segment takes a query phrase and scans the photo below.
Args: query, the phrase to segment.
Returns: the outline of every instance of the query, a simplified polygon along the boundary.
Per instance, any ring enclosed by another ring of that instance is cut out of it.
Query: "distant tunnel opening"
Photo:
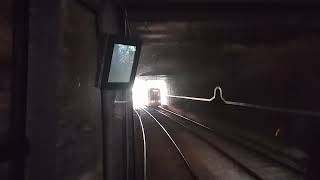
[[[136,79],[132,89],[133,97],[133,103],[134,107],[144,106],[149,105],[149,98],[148,94],[150,89],[159,89],[160,91],[160,104],[163,105],[167,105],[167,96],[168,92],[167,88],[167,84],[165,80],[166,79],[155,79],[151,77],[152,78],[138,78],[140,77],[136,78]]]

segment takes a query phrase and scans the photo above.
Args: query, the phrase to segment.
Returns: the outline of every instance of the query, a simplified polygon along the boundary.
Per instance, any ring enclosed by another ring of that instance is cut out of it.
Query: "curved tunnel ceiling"
[[[138,74],[170,75],[193,71],[194,72],[203,71],[210,67],[211,61],[222,61],[227,56],[233,56],[240,53],[244,55],[255,50],[264,49],[264,47],[276,48],[278,44],[286,44],[301,39],[311,39],[319,35],[320,23],[318,20],[320,16],[317,12],[318,6],[307,5],[277,4],[244,4],[190,3],[179,3],[139,4],[128,6],[128,17],[130,24],[131,33],[143,39],[144,43]]]

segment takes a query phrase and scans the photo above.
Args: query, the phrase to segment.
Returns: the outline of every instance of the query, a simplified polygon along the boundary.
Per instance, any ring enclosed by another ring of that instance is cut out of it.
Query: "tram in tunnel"
[[[160,89],[158,88],[150,88],[148,91],[148,106],[155,107],[159,106],[160,104],[161,106],[161,98]]]

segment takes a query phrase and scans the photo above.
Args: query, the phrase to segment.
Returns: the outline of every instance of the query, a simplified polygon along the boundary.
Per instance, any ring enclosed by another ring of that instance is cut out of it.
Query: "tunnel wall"
[[[320,111],[318,103],[320,99],[319,92],[320,86],[317,80],[319,76],[319,72],[314,68],[320,55],[317,45],[319,41],[319,36],[310,38],[306,36],[292,40],[270,44],[259,44],[255,45],[241,44],[236,44],[220,47],[220,53],[209,57],[211,61],[201,64],[201,59],[196,61],[200,64],[200,68],[195,67],[183,74],[169,77],[167,81],[169,88],[169,94],[176,95],[211,98],[213,95],[213,90],[215,86],[222,86],[224,98],[231,101],[241,102],[274,107],[280,107],[316,111]],[[228,106],[218,106],[211,103],[169,98],[169,104],[194,113],[201,115],[208,121],[219,119],[227,123],[231,123],[235,126],[248,130],[263,134],[270,137],[274,136],[276,129],[281,128],[281,137],[285,142],[307,148],[313,143],[315,134],[318,130],[313,127],[318,127],[317,118],[306,116],[301,116],[284,113],[280,113]],[[212,50],[213,53],[218,50]]]
[[[97,47],[96,20],[91,11],[95,9],[98,13],[99,28],[102,32],[115,33],[119,31],[117,12],[113,5],[105,1],[83,1],[85,4],[75,0],[63,0],[47,2],[36,0],[31,0],[30,35],[30,54],[28,80],[28,137],[30,141],[30,155],[27,168],[28,179],[67,179],[79,179],[83,180],[92,179],[101,179],[102,174],[101,121],[101,113],[100,90],[95,87],[95,81],[97,69]]]
[[[95,17],[87,8],[74,1],[67,1],[63,9],[63,58],[63,62],[61,74],[63,78],[59,80],[59,90],[61,94],[59,94],[58,105],[61,117],[58,120],[57,138],[58,137],[56,146],[57,150],[57,176],[61,179],[74,179],[86,177],[94,177],[98,172],[98,168],[99,146],[101,142],[99,138],[101,113],[99,108],[100,100],[99,90],[94,87],[97,63],[97,44],[95,22]]]

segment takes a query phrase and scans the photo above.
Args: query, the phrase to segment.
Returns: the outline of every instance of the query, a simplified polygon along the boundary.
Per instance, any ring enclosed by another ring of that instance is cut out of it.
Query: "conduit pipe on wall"
[[[217,86],[214,90],[214,94],[213,97],[209,98],[192,97],[184,96],[167,95],[167,97],[174,98],[191,100],[198,101],[209,102],[218,101],[222,102],[227,105],[230,105],[243,107],[255,109],[265,110],[277,112],[281,112],[293,114],[304,115],[316,117],[320,117],[320,112],[309,111],[307,110],[294,109],[278,107],[273,107],[260,105],[252,104],[248,103],[238,102],[227,100],[223,97],[223,91],[221,87]]]

